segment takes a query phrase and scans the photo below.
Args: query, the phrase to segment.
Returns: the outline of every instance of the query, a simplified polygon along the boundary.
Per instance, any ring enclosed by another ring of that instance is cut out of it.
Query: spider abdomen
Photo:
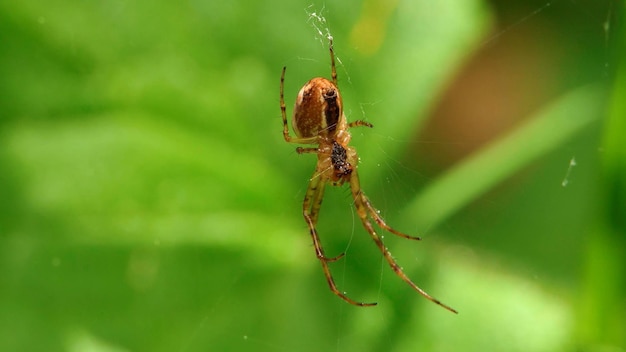
[[[334,136],[337,127],[343,117],[342,106],[342,99],[339,91],[335,85],[327,79],[319,77],[311,80],[304,85],[299,92],[295,104],[292,124],[295,132],[299,138],[324,137],[330,137]]]

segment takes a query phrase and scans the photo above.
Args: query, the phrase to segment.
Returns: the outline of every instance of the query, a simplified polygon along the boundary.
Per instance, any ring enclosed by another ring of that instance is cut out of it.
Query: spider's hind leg
[[[323,250],[319,236],[316,229],[316,226],[325,188],[325,183],[318,174],[311,179],[303,202],[303,215],[308,225],[318,259],[325,262],[333,262],[342,258],[346,253],[341,253],[334,257],[326,257]]]
[[[326,182],[320,177],[314,177],[310,181],[303,204],[303,215],[309,227],[317,257],[320,261],[329,287],[332,292],[347,302],[354,305],[361,306],[373,306],[377,303],[364,303],[355,301],[348,297],[338,289],[335,283],[331,272],[328,263],[333,262],[343,257],[346,253],[342,253],[335,257],[329,258],[325,256],[316,227],[317,220]]]
[[[356,208],[358,215],[363,225],[393,271],[399,277],[421,295],[432,302],[454,313],[458,312],[430,295],[418,286],[407,276],[388,250],[381,238],[376,232],[367,215],[371,215],[382,228],[396,235],[407,238],[413,238],[397,231],[386,225],[378,215],[376,209],[372,206],[367,198],[361,190],[357,172],[353,172],[350,179],[350,185]]]
[[[370,215],[381,229],[382,229],[400,237],[412,240],[421,240],[421,238],[417,236],[411,236],[403,233],[389,226],[380,215],[378,209],[374,208],[369,199],[365,194],[361,192],[361,198],[364,205],[368,210]]]

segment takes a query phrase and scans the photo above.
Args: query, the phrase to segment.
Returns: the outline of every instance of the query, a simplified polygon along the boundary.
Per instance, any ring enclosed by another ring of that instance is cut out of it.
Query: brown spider
[[[280,86],[280,106],[284,128],[283,132],[285,140],[290,143],[315,144],[319,146],[310,148],[296,147],[297,154],[316,153],[318,158],[315,172],[310,180],[303,203],[303,214],[310,230],[317,257],[320,261],[329,286],[332,292],[349,303],[359,306],[373,306],[378,303],[364,303],[353,300],[337,289],[328,264],[342,258],[346,253],[342,253],[335,257],[326,257],[316,230],[316,225],[325,187],[328,182],[335,186],[340,186],[347,182],[349,183],[356,210],[363,225],[374,241],[393,271],[405,282],[427,299],[454,313],[458,312],[431,296],[411,281],[394,259],[375,230],[368,217],[372,218],[383,230],[407,239],[420,240],[420,238],[404,234],[387,225],[361,189],[357,171],[358,156],[354,148],[347,146],[351,138],[348,128],[360,126],[373,127],[370,123],[359,120],[347,123],[343,110],[341,95],[337,86],[337,77],[332,38],[329,36],[329,47],[331,63],[331,81],[321,77],[311,79],[300,90],[295,104],[292,122],[296,137],[290,136],[288,127],[284,97],[284,79],[286,67],[282,70]]]

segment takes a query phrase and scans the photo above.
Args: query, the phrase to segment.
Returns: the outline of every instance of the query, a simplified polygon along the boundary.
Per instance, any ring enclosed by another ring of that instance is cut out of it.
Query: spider
[[[311,178],[303,202],[303,216],[309,228],[316,254],[322,266],[328,285],[333,293],[349,303],[358,306],[373,306],[378,303],[365,303],[353,300],[337,288],[328,264],[343,258],[345,252],[333,257],[326,257],[316,227],[325,187],[328,182],[334,186],[341,186],[345,183],[349,184],[356,211],[363,225],[379,249],[393,271],[404,281],[425,298],[454,313],[457,311],[434,298],[411,281],[394,259],[371,223],[370,218],[374,220],[380,228],[400,237],[412,240],[420,240],[420,237],[410,236],[396,230],[386,224],[361,188],[357,171],[358,156],[355,149],[348,145],[351,138],[349,127],[374,127],[370,123],[360,120],[348,123],[344,114],[341,95],[337,85],[337,77],[332,37],[328,37],[331,63],[331,80],[321,77],[311,79],[299,90],[293,113],[292,124],[296,137],[290,135],[287,121],[284,97],[284,83],[286,67],[283,67],[280,83],[280,106],[283,123],[283,135],[287,143],[317,145],[317,147],[296,147],[297,154],[309,153],[317,154],[318,159],[315,172]]]

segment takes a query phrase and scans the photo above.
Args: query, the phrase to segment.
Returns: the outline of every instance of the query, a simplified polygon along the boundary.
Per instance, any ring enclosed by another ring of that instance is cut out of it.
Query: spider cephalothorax
[[[456,311],[428,294],[412,282],[393,258],[371,223],[370,218],[382,229],[398,236],[408,239],[419,240],[420,238],[404,234],[388,226],[361,190],[357,170],[358,157],[354,148],[348,146],[351,137],[348,128],[358,126],[373,127],[370,123],[359,120],[347,124],[343,109],[342,97],[338,89],[332,38],[328,38],[331,61],[331,80],[319,77],[311,79],[299,91],[295,104],[292,125],[297,137],[292,137],[289,133],[284,96],[284,79],[286,67],[282,71],[280,87],[280,105],[283,124],[283,134],[286,141],[291,143],[312,144],[318,146],[306,148],[300,147],[295,149],[299,154],[312,153],[319,155],[315,172],[310,180],[303,203],[303,216],[308,225],[315,249],[316,255],[322,265],[328,284],[332,292],[346,301],[357,306],[371,306],[377,304],[354,301],[337,288],[328,264],[343,257],[344,253],[334,257],[326,257],[316,229],[317,220],[326,184],[330,182],[334,187],[349,183],[356,211],[363,225],[394,272],[404,281],[426,298],[452,312]]]

